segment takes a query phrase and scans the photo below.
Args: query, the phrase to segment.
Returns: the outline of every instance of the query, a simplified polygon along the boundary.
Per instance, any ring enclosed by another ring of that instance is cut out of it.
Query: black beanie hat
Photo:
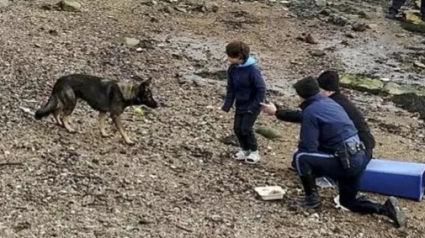
[[[296,91],[297,94],[304,99],[306,99],[320,92],[320,89],[317,80],[310,76],[305,78],[304,78],[296,82],[293,87]]]
[[[337,72],[335,71],[330,70],[323,72],[318,78],[317,80],[320,88],[330,91],[335,91],[335,92],[339,91],[339,76]]]

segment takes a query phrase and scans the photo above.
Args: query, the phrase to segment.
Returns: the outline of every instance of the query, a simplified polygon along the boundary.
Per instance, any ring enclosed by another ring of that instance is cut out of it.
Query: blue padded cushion
[[[424,178],[425,168],[425,164],[403,161],[399,161],[384,159],[372,159],[368,165],[360,181],[360,190],[362,191],[373,192],[393,196],[412,199],[420,201],[422,199],[424,192],[425,176]]]

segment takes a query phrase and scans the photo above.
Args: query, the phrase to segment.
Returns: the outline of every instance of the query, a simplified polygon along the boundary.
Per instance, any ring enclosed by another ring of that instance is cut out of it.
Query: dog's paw
[[[66,128],[65,126],[65,128],[68,132],[72,134],[76,134],[78,132],[76,130],[71,128]]]
[[[105,132],[100,134],[102,135],[101,136],[105,138],[110,136],[111,135]]]
[[[129,145],[134,145],[135,143],[134,142],[130,140],[126,140],[126,144]]]

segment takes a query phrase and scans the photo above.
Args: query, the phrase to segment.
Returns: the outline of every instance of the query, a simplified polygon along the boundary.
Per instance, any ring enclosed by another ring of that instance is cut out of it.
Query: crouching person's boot
[[[305,196],[301,197],[297,199],[290,205],[290,209],[292,210],[305,209],[309,210],[310,209],[318,209],[321,207],[321,203],[320,198],[318,194],[317,187],[316,185],[314,176],[310,175],[305,175],[307,176],[300,176],[301,181],[304,189]]]
[[[403,227],[405,226],[406,222],[405,214],[403,212],[397,205],[397,199],[393,197],[389,197],[383,205],[382,204],[381,210],[379,213],[386,216],[392,220],[398,228]]]

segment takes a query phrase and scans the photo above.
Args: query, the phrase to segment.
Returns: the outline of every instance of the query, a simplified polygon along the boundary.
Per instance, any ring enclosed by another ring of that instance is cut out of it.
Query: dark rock
[[[375,94],[382,92],[384,85],[384,83],[380,80],[376,78],[372,78],[364,75],[345,74],[341,76],[340,82],[341,86],[352,89]]]
[[[81,4],[73,0],[63,0],[58,3],[58,6],[64,11],[74,12],[81,11]]]
[[[424,120],[425,118],[425,96],[419,95],[415,93],[405,93],[407,94],[394,95],[392,98],[393,103],[402,108],[410,112],[418,112],[420,116],[420,119]]]
[[[147,39],[143,39],[145,40],[141,40],[138,44],[141,48],[150,49],[155,49],[155,42],[153,40]]]
[[[326,7],[327,3],[327,1],[325,0],[315,0],[315,2],[316,6],[321,7]]]
[[[273,140],[274,139],[279,138],[281,137],[280,133],[279,133],[273,129],[269,127],[263,126],[261,126],[255,129],[256,134],[257,133],[265,137],[265,138]]]
[[[318,57],[322,57],[326,55],[326,53],[322,50],[314,49],[316,50],[311,50],[309,53],[313,56]]]
[[[232,134],[232,135],[227,136],[220,139],[220,143],[221,142],[226,145],[238,146],[239,144],[238,145],[238,140],[236,136]]]
[[[298,40],[303,41],[310,44],[317,44],[317,42],[313,37],[312,35],[308,33],[308,34],[303,33],[302,35],[297,37]]]
[[[329,19],[328,21],[338,26],[343,26],[347,25],[349,21],[348,18],[338,15],[334,14],[331,14]]]
[[[197,75],[203,78],[212,79],[220,81],[223,81],[227,79],[227,71],[225,70],[217,70],[219,71],[211,72],[207,71],[203,71],[195,73]]]
[[[356,38],[356,35],[350,32],[348,33],[346,33],[345,36],[349,38],[353,38],[352,39]]]
[[[355,22],[352,27],[353,30],[355,31],[362,32],[368,30],[366,29],[370,29],[370,26],[367,24],[363,22]]]
[[[330,9],[322,9],[324,10],[320,11],[320,14],[327,16],[331,15],[331,13],[332,13]]]

